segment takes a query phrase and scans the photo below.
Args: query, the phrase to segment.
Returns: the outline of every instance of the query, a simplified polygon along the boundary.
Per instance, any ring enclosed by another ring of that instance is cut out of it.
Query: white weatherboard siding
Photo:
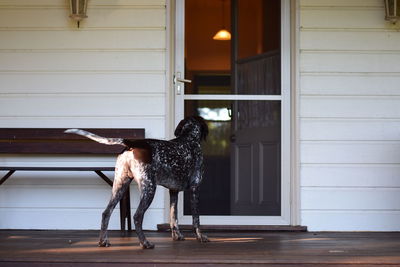
[[[300,0],[300,67],[301,175],[301,224],[307,226],[310,231],[354,230],[393,231],[400,231],[400,54],[400,39],[399,26],[394,26],[384,21],[383,0]]]
[[[89,0],[88,18],[82,22],[80,30],[69,18],[67,0],[0,0],[0,127],[99,128],[145,128],[147,138],[165,138],[166,96],[165,76],[166,66],[166,15],[165,0],[121,0],[115,1]],[[0,187],[0,229],[99,229],[101,214],[110,197],[110,187],[94,173],[84,172],[17,172]],[[115,161],[114,157],[104,156],[99,157],[37,156],[0,155],[0,165],[27,166],[112,166]],[[160,187],[154,201],[144,218],[144,228],[155,229],[157,224],[164,221],[164,194]],[[138,204],[137,185],[131,185],[132,215]],[[110,223],[110,229],[119,229],[119,210],[117,206]]]

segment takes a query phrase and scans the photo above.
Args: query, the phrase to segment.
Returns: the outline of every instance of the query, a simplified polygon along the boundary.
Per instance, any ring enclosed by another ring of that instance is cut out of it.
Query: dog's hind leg
[[[196,186],[191,188],[191,206],[194,230],[197,240],[201,242],[207,242],[209,241],[206,235],[202,234],[200,228],[199,209],[199,190],[198,186]]]
[[[180,232],[178,224],[177,213],[177,209],[178,197],[179,191],[171,190],[169,190],[170,198],[170,226],[173,240],[177,241],[184,240],[184,235]]]
[[[113,211],[116,205],[122,198],[126,190],[129,186],[132,180],[131,178],[127,177],[121,178],[123,177],[118,177],[116,176],[114,180],[111,199],[110,200],[106,208],[102,214],[102,218],[100,235],[99,246],[103,247],[107,247],[111,245],[109,241],[108,242],[107,230],[110,218]]]
[[[147,240],[143,232],[142,227],[143,220],[144,214],[150,205],[154,197],[156,189],[156,184],[149,179],[143,179],[138,183],[140,191],[140,202],[138,206],[137,210],[134,215],[134,220],[135,228],[141,247],[145,249],[154,248],[154,244],[153,244]]]

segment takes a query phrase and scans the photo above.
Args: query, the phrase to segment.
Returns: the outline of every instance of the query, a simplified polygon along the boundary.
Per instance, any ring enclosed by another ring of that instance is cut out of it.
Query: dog
[[[141,247],[145,249],[155,248],[153,244],[147,240],[142,230],[142,225],[144,214],[152,202],[155,194],[157,185],[161,185],[169,189],[170,199],[170,225],[173,241],[185,240],[178,226],[177,214],[178,192],[183,191],[190,191],[191,197],[191,206],[193,221],[193,229],[198,242],[209,242],[208,238],[200,231],[199,208],[199,187],[203,178],[203,156],[201,148],[201,141],[205,141],[208,134],[208,127],[204,119],[198,115],[182,119],[173,133],[177,138],[168,141],[152,139],[132,140],[117,138],[105,138],[80,129],[69,129],[64,132],[81,135],[100,143],[108,145],[120,145],[125,147],[124,151],[117,158],[111,198],[102,216],[99,246],[106,247],[111,245],[108,239],[107,232],[110,217],[116,205],[121,199],[133,179],[137,182],[140,193],[140,201],[136,212],[133,217],[136,231]]]

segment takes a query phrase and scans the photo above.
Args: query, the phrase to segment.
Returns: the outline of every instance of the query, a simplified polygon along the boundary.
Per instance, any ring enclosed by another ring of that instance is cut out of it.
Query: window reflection
[[[201,107],[203,108],[198,108],[198,114],[206,120],[213,121],[227,121],[231,120],[231,110],[228,108],[215,108]]]

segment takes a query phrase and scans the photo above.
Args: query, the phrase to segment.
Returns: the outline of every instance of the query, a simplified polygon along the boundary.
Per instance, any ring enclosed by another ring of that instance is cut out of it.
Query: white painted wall
[[[400,28],[384,21],[383,0],[300,0],[300,98],[301,200],[301,224],[308,226],[310,231],[328,230],[351,231],[356,230],[379,231],[400,231],[400,58]]]
[[[165,138],[166,100],[166,15],[165,0],[89,0],[88,18],[82,22],[80,30],[68,17],[68,8],[66,0],[0,0],[0,127],[33,127],[145,128],[147,137]],[[0,229],[98,229],[102,212],[110,198],[110,187],[93,173],[43,172],[18,172],[0,187]],[[115,161],[114,157],[50,157],[46,156],[32,157],[0,154],[0,165],[35,166],[85,166],[89,165],[112,166]],[[164,220],[164,191],[159,189],[156,198],[145,217],[144,228],[153,229]],[[119,229],[119,210],[115,210],[110,223],[110,229]],[[137,187],[132,185],[133,213],[138,203]]]
[[[369,230],[380,231],[400,230],[400,64],[400,28],[384,22],[383,0],[300,0],[300,78],[301,220],[311,230]],[[87,18],[78,30],[69,19],[66,0],[0,0],[0,127],[54,127],[145,128],[147,137],[166,138],[166,101],[166,17],[165,0],[90,0]],[[44,172],[25,173],[19,172],[0,187],[0,229],[98,229],[101,215],[110,195],[110,188],[92,173]],[[35,157],[8,155],[0,155],[0,165],[37,166],[82,166],[91,165],[108,166],[113,164],[114,157]],[[164,193],[159,189],[155,200],[145,218],[145,229],[154,229],[164,218]],[[110,224],[111,229],[119,229],[118,210],[115,211]],[[132,186],[133,213],[137,204],[136,186]]]

